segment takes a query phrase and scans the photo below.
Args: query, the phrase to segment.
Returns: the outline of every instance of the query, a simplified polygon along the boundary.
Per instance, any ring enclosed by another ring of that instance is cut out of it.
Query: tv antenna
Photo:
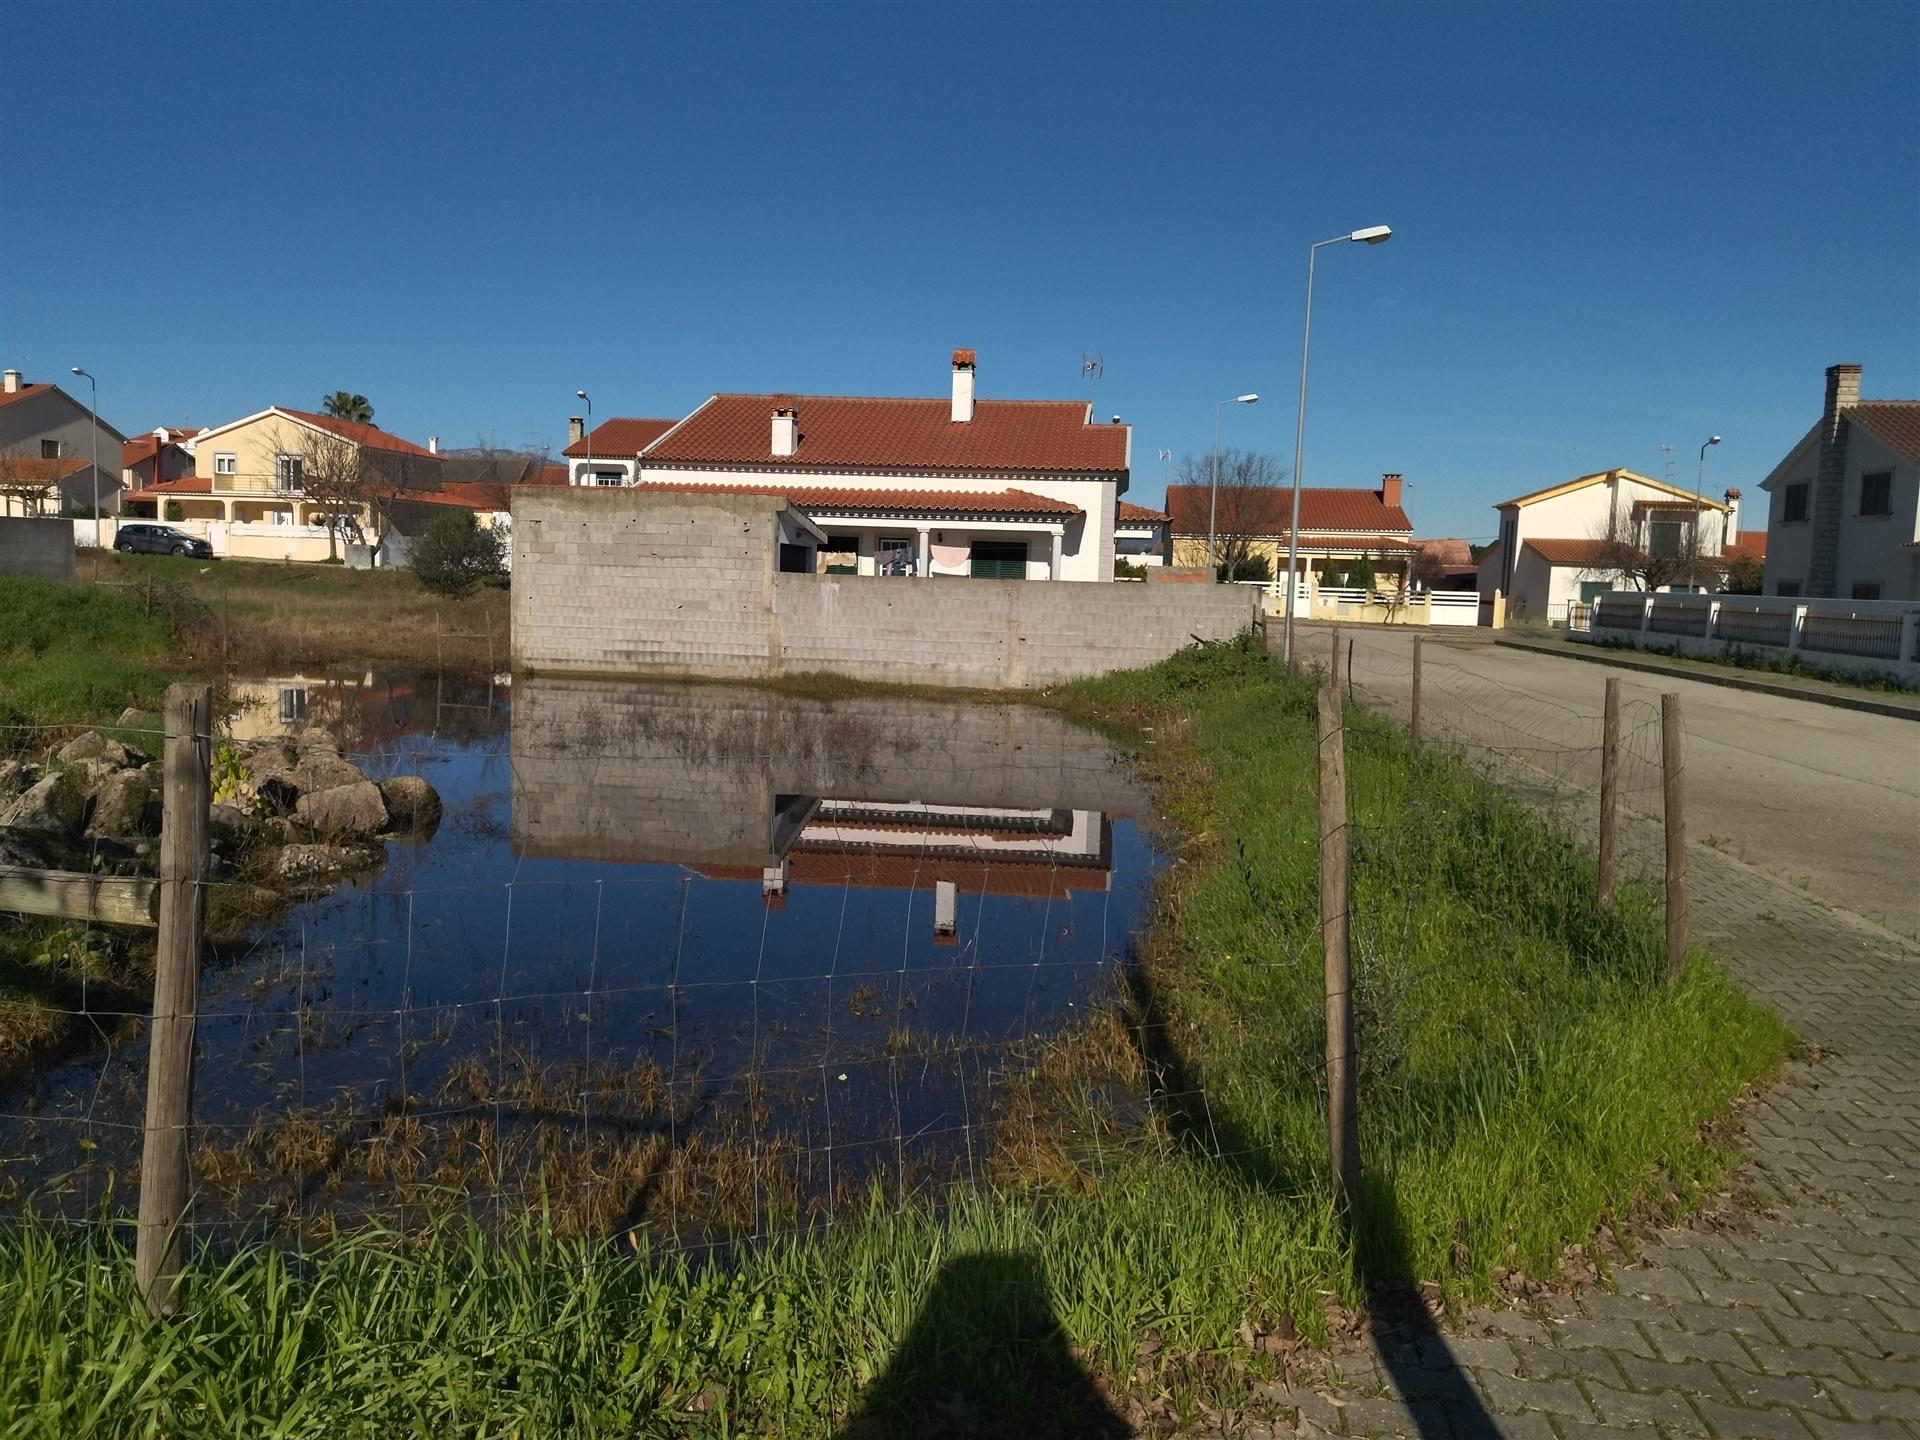
[[[1099,382],[1103,374],[1104,364],[1102,355],[1082,353],[1080,371],[1082,378],[1090,382],[1090,416],[1097,411],[1097,394]]]
[[[1672,479],[1672,452],[1673,446],[1669,443],[1663,443],[1660,447],[1663,457],[1663,479],[1671,485]]]
[[[1163,488],[1168,479],[1168,469],[1171,458],[1171,450],[1166,448],[1159,448],[1157,454],[1163,465]]]

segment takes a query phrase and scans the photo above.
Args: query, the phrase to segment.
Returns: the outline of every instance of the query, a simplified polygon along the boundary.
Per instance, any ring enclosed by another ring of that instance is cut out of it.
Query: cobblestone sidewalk
[[[1752,1158],[1748,1177],[1762,1210],[1723,1229],[1666,1233],[1605,1289],[1534,1310],[1482,1313],[1459,1334],[1424,1342],[1417,1356],[1372,1354],[1343,1364],[1343,1390],[1298,1395],[1301,1433],[1359,1436],[1659,1437],[1920,1440],[1920,954],[1890,931],[1822,906],[1706,846],[1689,847],[1691,909],[1696,936],[1719,952],[1751,992],[1775,1005],[1815,1051],[1746,1115]]]

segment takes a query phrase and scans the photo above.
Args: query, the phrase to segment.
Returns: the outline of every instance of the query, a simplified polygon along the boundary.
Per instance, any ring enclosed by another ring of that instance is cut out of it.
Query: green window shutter
[[[1024,542],[974,541],[970,547],[970,578],[1001,579],[1022,579],[1026,578],[1027,546]]]

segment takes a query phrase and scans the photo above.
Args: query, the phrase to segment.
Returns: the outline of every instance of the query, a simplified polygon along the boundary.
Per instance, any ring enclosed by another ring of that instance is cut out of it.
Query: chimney
[[[970,423],[974,417],[975,405],[975,383],[977,356],[974,349],[955,349],[952,354],[952,403],[951,418],[954,423]]]
[[[797,443],[797,410],[792,404],[779,404],[774,410],[771,423],[771,454],[777,458],[790,458],[795,454]]]
[[[9,394],[19,393],[22,385],[22,375],[20,371],[15,369],[6,369],[4,373],[4,393]]]
[[[1736,542],[1739,532],[1739,513],[1742,491],[1737,488],[1726,488],[1723,497],[1729,508],[1724,523],[1722,552],[1731,549]]]
[[[1826,386],[1811,507],[1812,529],[1808,573],[1803,593],[1809,597],[1830,598],[1836,595],[1838,555],[1849,426],[1846,411],[1858,402],[1862,368],[1859,364],[1838,364],[1826,369]]]
[[[1383,503],[1387,508],[1398,508],[1402,502],[1403,476],[1398,472],[1383,474],[1380,492]]]
[[[584,436],[584,422],[582,417],[574,416],[568,419],[568,442],[569,446],[581,441]]]
[[[435,435],[429,435],[427,439],[427,448],[430,453],[438,455],[439,451],[439,437]]]

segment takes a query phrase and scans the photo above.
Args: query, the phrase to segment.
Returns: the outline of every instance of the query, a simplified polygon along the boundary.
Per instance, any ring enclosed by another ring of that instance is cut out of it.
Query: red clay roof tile
[[[1920,401],[1862,401],[1849,408],[1847,413],[1850,418],[1860,423],[1909,462],[1920,463]]]
[[[331,416],[302,411],[283,406],[274,406],[279,412],[350,440],[366,448],[427,458],[437,461],[442,457],[432,451],[369,424],[347,421]]]
[[[679,422],[671,419],[613,417],[604,421],[585,438],[568,445],[562,453],[568,457],[584,458],[588,456],[611,459],[630,459]]]
[[[1171,516],[1167,513],[1124,501],[1117,502],[1117,519],[1122,522],[1151,523],[1169,523]]]
[[[1410,536],[1413,527],[1402,506],[1386,506],[1378,488],[1303,487],[1300,493],[1300,520],[1302,532],[1335,531],[1351,533],[1394,532]],[[1287,486],[1249,490],[1220,489],[1215,527],[1219,533],[1285,537],[1291,532],[1292,491]],[[1166,497],[1175,535],[1206,535],[1209,530],[1209,487],[1202,485],[1169,485]]]
[[[922,491],[790,485],[773,480],[767,483],[742,482],[719,484],[646,480],[639,489],[694,494],[760,494],[780,496],[804,510],[868,510],[892,512],[1054,516],[1064,518],[1084,514],[1080,506],[1013,488],[991,491]]]

